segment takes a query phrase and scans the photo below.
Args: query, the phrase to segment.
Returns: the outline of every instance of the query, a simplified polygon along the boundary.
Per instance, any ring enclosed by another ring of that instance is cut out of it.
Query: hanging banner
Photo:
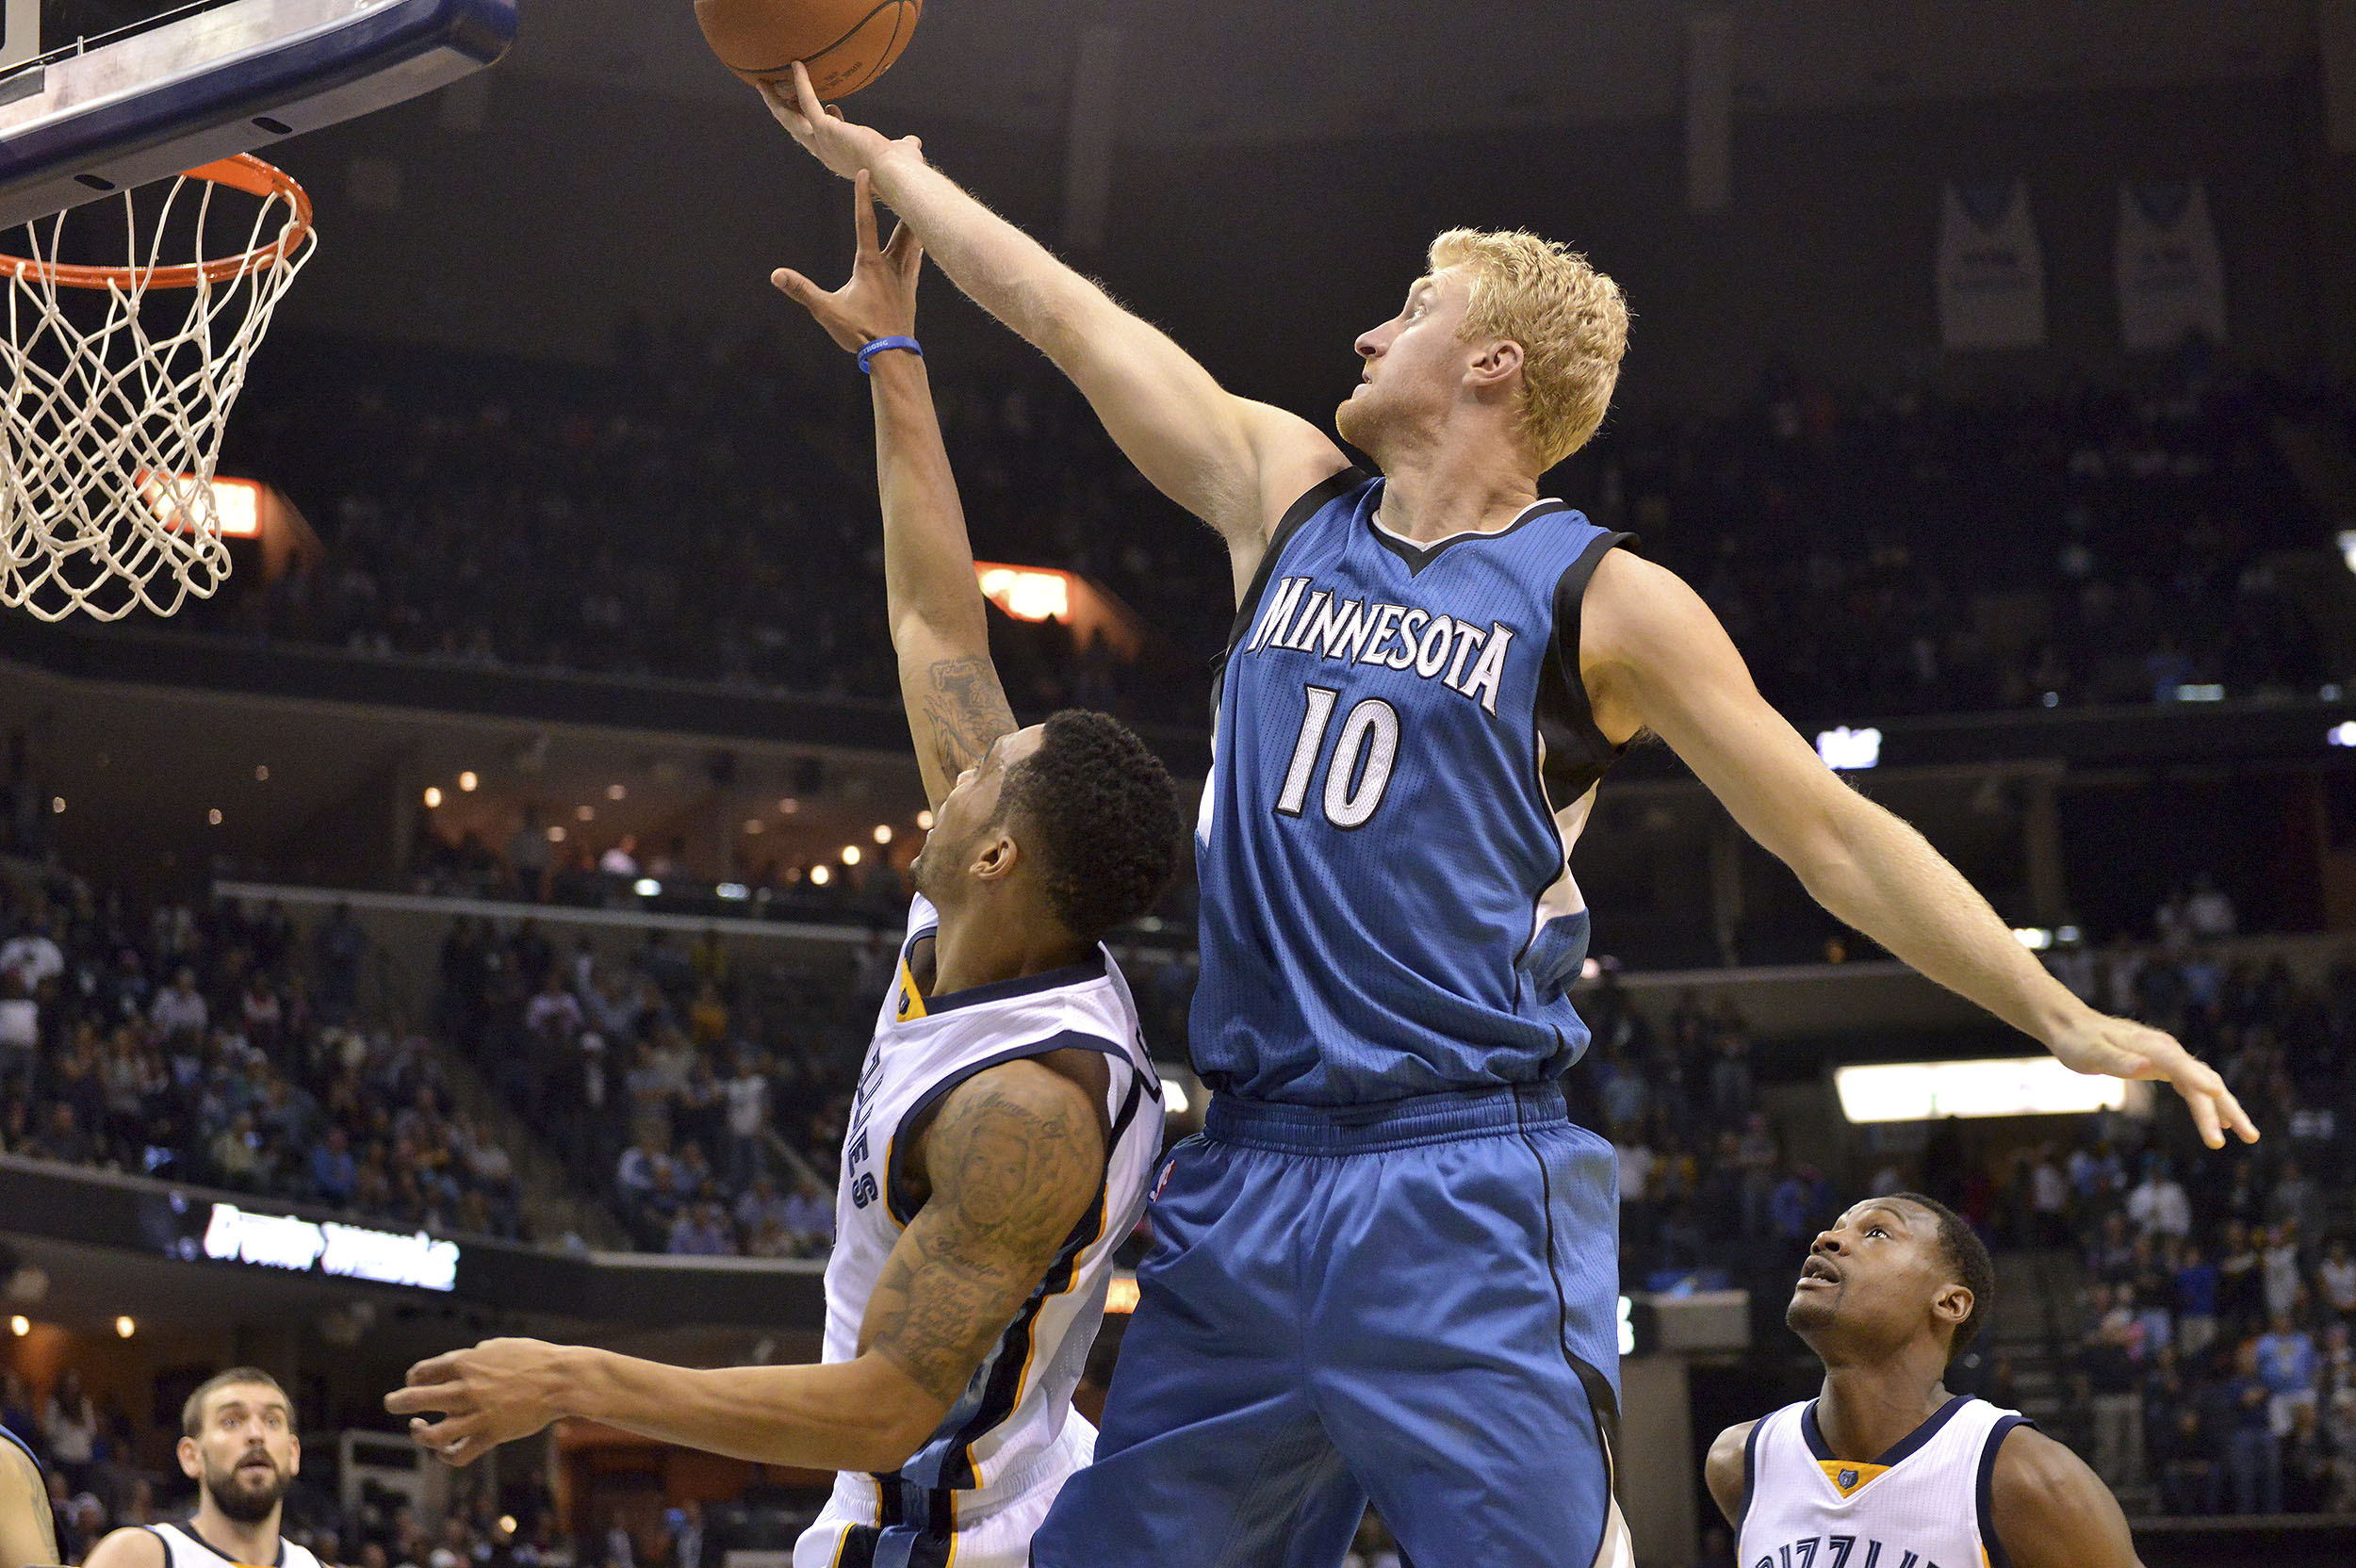
[[[2220,345],[2226,339],[2222,268],[2203,186],[2200,181],[2138,181],[2120,184],[2116,268],[2123,342],[2129,351],[2171,350],[2180,347],[2188,334],[2197,333]]]
[[[2004,185],[1949,185],[1944,188],[1939,242],[1939,304],[1942,340],[1949,351],[1964,351],[2037,347],[2045,340],[2045,305],[2042,258],[2024,182]]]

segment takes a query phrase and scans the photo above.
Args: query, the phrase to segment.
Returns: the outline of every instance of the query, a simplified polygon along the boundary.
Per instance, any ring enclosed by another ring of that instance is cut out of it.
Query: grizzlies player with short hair
[[[269,1568],[322,1568],[310,1549],[283,1539],[284,1496],[301,1467],[301,1446],[289,1399],[275,1378],[257,1367],[240,1366],[219,1372],[195,1388],[182,1407],[183,1432],[177,1446],[178,1465],[197,1486],[196,1507],[186,1521],[116,1528],[90,1550],[85,1568],[222,1568],[226,1565],[265,1565]]]
[[[912,870],[918,890],[897,971],[861,1071],[843,1151],[836,1246],[828,1266],[823,1364],[692,1370],[582,1348],[505,1338],[418,1364],[386,1408],[412,1416],[417,1440],[459,1464],[568,1413],[734,1458],[840,1471],[832,1500],[796,1544],[797,1568],[1018,1568],[1058,1488],[1091,1454],[1094,1431],[1070,1402],[1102,1317],[1116,1249],[1140,1213],[1162,1136],[1161,1084],[1144,1050],[1132,995],[1100,938],[1151,909],[1174,874],[1186,826],[1170,775],[1136,736],[1104,714],[1071,711],[1017,730],[988,651],[985,609],[913,329],[921,253],[907,231],[882,249],[864,182],[855,200],[859,246],[851,282],[830,294],[782,271],[777,279],[872,374],[890,610],[908,719],[936,823]]]
[[[1814,1240],[1787,1310],[1787,1322],[1822,1360],[1825,1374],[1820,1396],[1728,1429],[1713,1442],[1705,1473],[1716,1503],[1739,1534],[1738,1563],[1760,1568],[2139,1568],[2120,1506],[2083,1461],[2018,1414],[1943,1387],[1944,1369],[1970,1345],[1993,1303],[1995,1274],[1987,1250],[1966,1221],[1939,1202],[1911,1192],[1857,1203]]]
[[[792,91],[767,90],[787,130],[838,175],[867,174],[954,282],[1069,374],[1144,475],[1224,537],[1239,598],[1199,825],[1202,976],[1191,1021],[1194,1066],[1215,1091],[1204,1132],[1167,1166],[1152,1216],[1157,1240],[1109,1398],[1096,1464],[1068,1486],[1033,1548],[1040,1568],[1339,1563],[1368,1494],[1419,1568],[1626,1562],[1629,1545],[1610,1495],[1616,1387],[1616,1170],[1609,1144],[1569,1122],[1557,1083],[1589,1038],[1568,998],[1588,940],[1587,914],[1567,862],[1605,771],[1641,733],[1658,734],[1830,911],[2039,1040],[2075,1070],[2170,1079],[2209,1142],[2255,1134],[2218,1077],[2163,1033],[2093,1011],[2053,979],[1920,834],[1845,786],[1757,692],[1732,643],[1697,594],[1538,487],[1540,477],[1590,438],[1609,405],[1628,328],[1620,290],[1576,253],[1524,234],[1443,235],[1396,316],[1357,339],[1363,376],[1335,422],[1383,476],[1356,470],[1333,439],[1293,414],[1229,394],[1186,352],[929,167],[915,140],[893,141],[820,106],[798,69]]]

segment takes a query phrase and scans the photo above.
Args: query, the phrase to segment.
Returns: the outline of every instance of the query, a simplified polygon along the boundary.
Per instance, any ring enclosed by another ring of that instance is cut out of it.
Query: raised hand
[[[410,1434],[419,1444],[457,1467],[469,1464],[497,1446],[538,1432],[561,1413],[555,1401],[564,1347],[530,1339],[501,1337],[420,1362],[409,1369],[405,1386],[384,1396],[387,1413],[410,1416]],[[440,1414],[438,1420],[424,1419],[428,1413]]]
[[[871,176],[864,168],[854,173],[857,245],[851,277],[840,289],[825,291],[802,274],[785,268],[773,272],[771,281],[779,290],[806,308],[842,349],[854,351],[882,337],[913,335],[918,284],[924,256],[913,232],[904,223],[897,226],[889,243],[879,247]]]
[[[2092,1012],[2050,1044],[2053,1055],[2075,1071],[2136,1080],[2167,1080],[2185,1102],[2203,1142],[2211,1149],[2222,1149],[2229,1129],[2246,1143],[2258,1141],[2258,1131],[2217,1071],[2199,1060],[2170,1035],[2133,1021]]]
[[[760,90],[775,117],[801,145],[837,175],[849,179],[897,152],[922,160],[922,143],[915,136],[894,140],[871,128],[847,122],[837,108],[819,103],[805,68],[798,60],[793,67],[792,88],[774,82],[761,84]]]

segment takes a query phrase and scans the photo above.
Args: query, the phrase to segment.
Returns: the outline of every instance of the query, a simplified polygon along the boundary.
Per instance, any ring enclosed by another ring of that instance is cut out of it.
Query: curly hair
[[[1978,1333],[1993,1303],[1997,1280],[1989,1250],[1967,1220],[1940,1201],[1922,1194],[1907,1192],[1892,1195],[1895,1199],[1917,1205],[1931,1213],[1939,1221],[1939,1239],[1943,1261],[1955,1276],[1955,1281],[1971,1291],[1974,1302],[1970,1313],[1956,1324],[1948,1347],[1949,1363],[1960,1357]]]
[[[1149,912],[1166,891],[1176,874],[1186,827],[1175,783],[1161,761],[1128,727],[1102,712],[1068,709],[1046,720],[1039,747],[1008,775],[999,808],[1023,824],[1040,858],[1051,911],[1074,937],[1089,941]]]

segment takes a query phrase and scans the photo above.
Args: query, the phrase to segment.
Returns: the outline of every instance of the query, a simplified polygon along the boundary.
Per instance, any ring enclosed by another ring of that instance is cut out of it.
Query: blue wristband
[[[857,356],[859,368],[864,374],[873,375],[871,360],[881,352],[895,350],[903,350],[915,353],[920,359],[924,356],[919,341],[910,336],[889,336],[871,341],[859,350]]]

